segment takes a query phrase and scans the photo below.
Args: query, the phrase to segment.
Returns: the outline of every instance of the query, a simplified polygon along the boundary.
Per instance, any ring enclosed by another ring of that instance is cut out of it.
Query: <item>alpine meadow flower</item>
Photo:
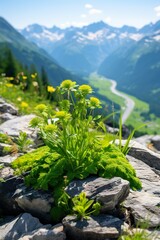
[[[4,84],[7,85],[5,86],[9,88],[13,87],[13,84],[9,83]]]
[[[84,85],[86,84],[79,86],[79,88],[78,88],[82,94],[82,95],[86,96],[88,94],[92,93],[93,90],[92,89],[89,85]]]
[[[27,105],[29,104],[23,101],[21,103],[21,108],[28,108],[29,105]]]
[[[27,76],[22,76],[22,79],[25,80],[27,79]]]
[[[35,74],[31,74],[31,78],[35,79],[37,77],[37,73],[33,73]]]
[[[55,117],[61,119],[65,119],[65,120],[70,118],[71,116],[71,114],[70,114],[65,111],[58,111],[57,113],[56,111]]]
[[[54,124],[49,124],[44,127],[44,131],[48,133],[53,133],[57,130],[57,126]]]
[[[76,84],[77,83],[70,80],[65,80],[61,83],[60,87],[68,90],[72,89]]]
[[[90,106],[92,107],[96,107],[96,108],[100,107],[101,103],[99,99],[95,97],[90,97]]]
[[[47,108],[48,107],[44,104],[40,104],[36,106],[35,109],[36,110],[39,112],[42,112],[46,110]]]
[[[56,89],[52,86],[47,86],[47,90],[50,94],[51,93],[55,92]]]

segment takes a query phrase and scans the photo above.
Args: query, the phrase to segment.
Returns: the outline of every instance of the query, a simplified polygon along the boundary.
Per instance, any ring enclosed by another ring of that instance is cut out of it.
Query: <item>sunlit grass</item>
[[[5,78],[0,77],[0,97],[1,97],[12,103],[18,108],[20,113],[24,114],[28,114],[33,113],[34,109],[37,105],[38,104],[43,101],[44,104],[51,106],[51,104],[49,100],[46,100],[44,96],[43,95],[41,96],[38,95],[37,91],[24,91],[22,90],[20,85],[17,85],[9,83]]]
[[[140,129],[141,134],[160,134],[160,118],[156,117],[154,114],[150,114],[149,111],[149,104],[145,102],[140,100],[135,97],[125,94],[125,95],[129,97],[135,102],[135,106],[131,114],[128,118],[124,125],[126,125],[132,128],[137,128],[146,122],[146,126]],[[107,79],[96,74],[91,74],[89,78],[87,80],[89,81],[90,85],[97,89],[98,93],[103,97],[103,101],[104,101],[104,97],[106,97],[106,103],[108,99],[121,106],[122,112],[125,107],[125,101],[123,98],[112,93],[110,89],[111,85],[111,82]]]

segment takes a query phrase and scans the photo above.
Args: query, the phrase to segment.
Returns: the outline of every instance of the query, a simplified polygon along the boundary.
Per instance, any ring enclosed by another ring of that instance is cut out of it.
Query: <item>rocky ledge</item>
[[[70,183],[66,190],[70,196],[74,196],[82,191],[86,193],[86,196],[90,199],[97,200],[101,203],[102,207],[100,215],[96,216],[92,216],[87,219],[77,220],[75,216],[67,216],[58,224],[54,225],[51,220],[50,211],[54,203],[54,198],[50,192],[38,190],[26,187],[21,177],[17,177],[13,175],[13,170],[10,166],[11,162],[18,156],[3,155],[3,145],[0,149],[0,162],[5,166],[0,171],[0,177],[6,181],[0,183],[0,209],[2,217],[0,221],[0,240],[75,240],[103,240],[118,239],[121,234],[130,230],[130,226],[134,226],[141,221],[147,222],[149,231],[152,235],[152,240],[156,240],[160,239],[160,232],[156,229],[160,229],[160,169],[159,138],[154,136],[152,143],[152,149],[146,148],[147,144],[140,139],[134,140],[129,147],[131,147],[127,157],[135,169],[138,176],[142,182],[143,187],[141,191],[132,191],[129,186],[129,182],[118,177],[107,179],[91,177],[84,180],[78,180]],[[7,133],[11,136],[16,137],[20,131],[26,131],[28,135],[36,142],[38,138],[36,133],[32,129],[28,128],[28,122],[34,115],[23,116],[19,116],[15,107],[6,103],[1,98],[0,105],[0,133]],[[133,231],[141,231],[138,228]]]

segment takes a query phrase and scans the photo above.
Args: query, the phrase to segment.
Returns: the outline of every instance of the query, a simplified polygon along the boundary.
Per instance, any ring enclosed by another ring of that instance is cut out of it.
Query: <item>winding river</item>
[[[112,83],[110,90],[113,91],[111,92],[125,99],[125,110],[122,116],[122,123],[123,125],[133,110],[135,105],[134,101],[126,95],[122,93],[117,90],[116,89],[117,84],[116,81],[112,80],[109,81]]]

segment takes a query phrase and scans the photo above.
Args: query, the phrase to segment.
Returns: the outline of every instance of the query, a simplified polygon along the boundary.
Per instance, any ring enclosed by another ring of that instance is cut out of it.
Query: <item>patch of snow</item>
[[[112,39],[116,37],[116,34],[115,33],[111,33],[108,37],[107,35],[107,39]]]
[[[121,39],[126,38],[128,37],[128,33],[126,32],[122,33],[121,32],[120,37]]]
[[[154,36],[153,39],[157,41],[160,41],[160,35],[156,35],[158,36]]]
[[[138,34],[131,34],[129,35],[130,39],[132,39],[136,41],[138,41],[142,39],[144,37],[142,36],[144,35],[140,34],[136,33]]]

